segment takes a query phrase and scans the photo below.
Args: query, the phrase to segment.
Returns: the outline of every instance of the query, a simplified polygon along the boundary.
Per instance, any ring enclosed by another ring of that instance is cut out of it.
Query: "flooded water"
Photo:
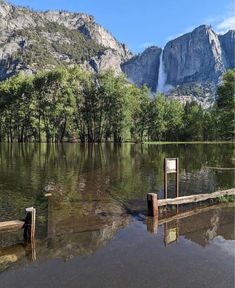
[[[163,198],[163,162],[165,157],[180,157],[180,196],[211,192],[234,187],[234,144],[199,144],[141,145],[123,144],[119,146],[111,144],[81,146],[77,144],[51,145],[42,144],[38,145],[0,144],[0,221],[24,218],[24,208],[34,206],[37,210],[37,233],[35,242],[27,245],[22,241],[22,231],[7,233],[0,233],[0,287],[158,287],[234,287],[234,259],[235,255],[234,220],[234,203],[228,203],[207,207],[199,207],[186,217],[175,220],[153,219],[146,216],[146,193],[157,192],[159,198]],[[175,197],[175,178],[170,176],[169,196]]]

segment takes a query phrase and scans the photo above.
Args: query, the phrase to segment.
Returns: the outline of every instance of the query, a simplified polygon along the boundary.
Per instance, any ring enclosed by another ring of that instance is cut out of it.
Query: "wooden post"
[[[167,199],[168,195],[168,174],[172,173],[176,174],[176,197],[179,197],[179,158],[165,158],[164,161],[164,198]]]
[[[153,193],[148,193],[147,196],[147,200],[148,212],[148,216],[154,217],[158,217],[158,205],[157,194]]]
[[[179,158],[176,158],[176,197],[179,197]]]
[[[167,159],[165,157],[164,162],[164,198],[167,199],[168,182],[168,178],[167,173],[166,163]]]
[[[29,243],[32,243],[30,242],[34,241],[35,235],[36,213],[36,209],[32,207],[26,209],[25,223],[24,226],[24,240]]]

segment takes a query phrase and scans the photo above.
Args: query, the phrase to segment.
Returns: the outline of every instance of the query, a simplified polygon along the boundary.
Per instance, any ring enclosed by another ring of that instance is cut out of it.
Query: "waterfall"
[[[172,85],[166,84],[167,75],[166,75],[164,62],[163,59],[163,51],[165,50],[162,50],[160,57],[159,71],[158,80],[157,91],[161,91],[159,92],[163,93],[167,92],[173,88],[175,88]]]
[[[158,78],[158,83],[157,90],[163,93],[164,91],[165,93],[165,91],[164,87],[165,89],[166,76],[164,64],[163,59],[163,49],[160,56],[160,59],[159,71]]]

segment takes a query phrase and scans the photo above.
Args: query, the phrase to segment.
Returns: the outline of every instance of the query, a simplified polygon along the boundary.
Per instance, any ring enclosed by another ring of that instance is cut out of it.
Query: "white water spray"
[[[159,74],[158,77],[158,83],[157,90],[163,93],[164,92],[164,88],[166,79],[166,75],[163,61],[163,49],[160,56]]]
[[[166,80],[167,76],[165,71],[165,67],[163,59],[163,49],[160,56],[160,60],[159,71],[158,80],[157,91],[160,91],[162,93],[168,92],[170,89],[175,88],[171,85],[166,84]]]

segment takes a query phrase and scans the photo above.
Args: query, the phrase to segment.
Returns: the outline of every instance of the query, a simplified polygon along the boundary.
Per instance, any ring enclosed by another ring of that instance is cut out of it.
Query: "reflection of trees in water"
[[[48,212],[48,203],[44,195],[46,186],[51,188],[54,200],[53,209],[54,213],[52,217],[55,222],[55,231],[60,231],[62,226],[67,235],[58,236],[56,232],[52,237],[56,247],[59,247],[62,240],[73,235],[75,240],[79,231],[75,230],[86,225],[95,228],[87,233],[91,239],[102,239],[103,235],[109,240],[108,231],[114,231],[109,235],[114,235],[119,228],[126,223],[125,210],[123,213],[120,203],[130,204],[132,209],[139,211],[146,208],[145,198],[148,192],[159,192],[163,186],[163,161],[165,157],[180,157],[181,184],[180,182],[181,194],[196,193],[202,190],[208,192],[218,187],[223,188],[233,186],[234,178],[233,171],[222,171],[205,169],[206,166],[215,166],[232,167],[232,158],[233,148],[232,144],[191,145],[187,144],[181,145],[135,145],[129,144],[115,145],[111,143],[96,145],[65,144],[61,145],[35,144],[13,144],[1,143],[0,148],[0,220],[16,219],[23,218],[24,208],[32,206],[37,207],[37,227],[38,237],[44,239],[47,232]],[[96,232],[95,224],[99,227]]]
[[[80,199],[74,199],[74,201],[67,201],[67,198],[62,196],[62,194],[56,194],[57,191],[54,191],[55,195],[49,198],[48,209],[48,214],[47,233],[36,240],[36,252],[32,250],[30,262],[32,259],[33,255],[37,255],[37,259],[47,259],[62,258],[66,261],[76,256],[83,255],[88,255],[93,253],[105,245],[110,240],[114,237],[118,230],[129,224],[129,217],[124,208],[110,197],[102,200],[96,199],[90,200]],[[27,261],[26,257],[28,246],[19,244],[8,247],[0,248],[0,271],[23,264]]]
[[[233,171],[206,170],[204,166],[217,166],[232,167],[233,144],[200,144],[192,145],[188,144],[178,145],[134,145],[128,144],[116,145],[109,143],[100,145],[58,144],[13,144],[1,143],[0,148],[0,219],[9,219],[22,217],[22,212],[25,207],[33,206],[37,207],[40,221],[45,222],[46,203],[43,196],[45,187],[49,185],[56,185],[61,187],[64,195],[66,194],[68,199],[81,197],[84,193],[90,197],[97,195],[105,195],[106,191],[123,201],[138,199],[145,199],[147,193],[163,191],[163,163],[164,157],[180,157],[180,170],[181,174],[180,185],[180,195],[213,191],[219,188],[229,188],[233,186],[234,178]],[[173,177],[168,184],[173,196]]]
[[[84,255],[90,255],[102,247],[115,236],[118,230],[128,225],[129,221],[129,217],[121,206],[111,199],[106,199],[106,202],[88,201],[83,203],[77,202],[61,202],[61,198],[55,198],[52,202],[49,208],[48,229],[48,235],[44,238],[36,240],[36,252],[33,252],[31,247],[20,244],[0,248],[0,271],[16,268],[23,265],[27,265],[33,260],[33,256],[37,255],[37,260],[61,258],[67,261],[77,256]],[[168,245],[175,242],[179,236],[181,236],[204,247],[211,244],[213,239],[221,235],[225,240],[234,239],[234,207],[230,207],[231,202],[226,208],[224,204],[219,208],[208,207],[208,211],[185,218],[172,221],[165,226],[165,243]],[[151,233],[157,233],[157,228],[158,224],[155,218],[147,218],[146,222]]]

